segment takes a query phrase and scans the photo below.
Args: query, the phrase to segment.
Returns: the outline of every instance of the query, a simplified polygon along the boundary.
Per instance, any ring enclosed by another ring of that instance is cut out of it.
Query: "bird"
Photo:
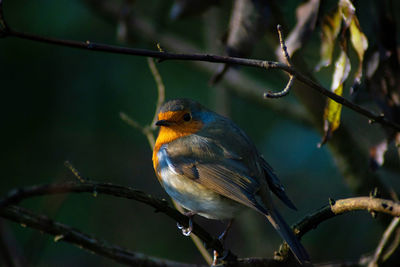
[[[192,227],[191,218],[196,214],[213,220],[233,220],[243,209],[250,208],[265,216],[280,235],[287,243],[297,260],[302,264],[310,262],[308,253],[280,214],[272,201],[271,192],[275,195],[289,207],[296,210],[295,206],[287,195],[283,186],[272,168],[258,151],[254,144],[242,129],[231,120],[208,109],[194,100],[183,98],[166,101],[159,109],[155,125],[160,128],[154,147],[152,157],[154,170],[159,181],[169,196],[187,211],[186,215],[190,217],[188,228]],[[186,233],[190,233],[190,228]]]

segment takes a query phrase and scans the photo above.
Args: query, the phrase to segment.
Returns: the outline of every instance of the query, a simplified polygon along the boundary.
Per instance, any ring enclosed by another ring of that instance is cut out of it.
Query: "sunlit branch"
[[[364,210],[370,212],[374,212],[385,213],[395,217],[400,217],[400,202],[372,197],[354,197],[356,198],[351,198],[336,200],[331,200],[331,203],[328,205],[307,216],[293,226],[292,227],[297,236],[300,238],[305,234],[311,230],[315,229],[321,223],[338,215],[353,211]],[[282,245],[280,253],[284,255],[288,252],[288,246]]]

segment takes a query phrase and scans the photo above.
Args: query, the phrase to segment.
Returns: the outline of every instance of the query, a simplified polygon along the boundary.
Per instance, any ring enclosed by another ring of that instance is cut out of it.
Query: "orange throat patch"
[[[153,166],[156,172],[157,172],[158,161],[157,154],[162,145],[169,143],[179,138],[198,132],[202,127],[202,122],[198,121],[192,121],[190,122],[177,124],[169,126],[161,126],[154,148],[153,153]]]

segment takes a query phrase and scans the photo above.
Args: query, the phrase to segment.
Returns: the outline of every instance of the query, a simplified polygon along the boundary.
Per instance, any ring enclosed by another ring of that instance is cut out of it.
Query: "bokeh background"
[[[119,118],[119,112],[124,112],[142,124],[150,123],[153,117],[157,95],[156,85],[144,57],[110,54],[51,45],[13,38],[0,39],[0,74],[2,129],[0,194],[4,194],[14,188],[32,185],[75,180],[64,164],[67,159],[86,177],[93,180],[130,186],[162,198],[168,197],[157,181],[152,167],[151,150],[144,136]],[[329,198],[346,198],[354,195],[345,183],[327,147],[317,148],[322,136],[310,125],[299,122],[229,90],[222,85],[214,87],[209,85],[210,74],[190,63],[170,60],[157,64],[166,87],[166,98],[189,97],[227,115],[246,131],[279,176],[299,211],[291,211],[276,201],[288,223],[292,224],[307,214],[327,204]],[[96,198],[89,194],[69,194],[34,198],[21,202],[22,206],[120,246],[153,256],[193,263],[204,263],[202,258],[189,238],[182,235],[171,219],[140,203],[99,194]],[[36,0],[4,0],[4,14],[10,26],[16,30],[60,38],[122,45],[155,50],[159,40],[138,34],[124,38],[124,22],[111,21],[83,0]],[[385,227],[365,211],[340,216],[324,223],[303,237],[303,243],[315,261],[346,260],[357,259],[359,255],[374,250]],[[118,266],[115,262],[63,242],[54,242],[52,236],[0,219],[2,235],[21,262],[34,266]],[[178,36],[203,51],[225,54],[220,40],[208,36],[211,15],[207,14],[174,21],[169,18],[169,10],[173,1],[137,0],[133,12],[147,19],[160,34]],[[265,219],[251,210],[239,216],[227,241],[227,246],[241,257],[271,257],[282,241]],[[288,78],[277,71],[262,71],[243,67],[239,70],[270,90],[282,88]],[[274,50],[277,44],[275,27],[271,25],[271,33],[256,46],[253,57],[275,60]],[[360,136],[367,144],[374,142],[381,133],[378,126],[368,126],[365,119],[344,109],[345,120],[354,121],[355,131],[374,127],[372,134]],[[229,19],[231,1],[221,1],[220,5],[208,11],[218,15],[216,35],[222,36]],[[297,1],[286,1],[281,7],[286,24],[292,28],[296,21],[295,12]],[[314,63],[318,61],[319,37],[317,33],[304,51],[307,59]],[[224,224],[197,218],[196,220],[216,235],[223,231]],[[332,69],[328,69],[316,74],[321,84],[329,87]],[[292,94],[284,99],[268,100],[301,107]],[[369,10],[362,10],[359,14],[361,24],[368,23]],[[387,180],[393,179],[394,175],[379,169]]]

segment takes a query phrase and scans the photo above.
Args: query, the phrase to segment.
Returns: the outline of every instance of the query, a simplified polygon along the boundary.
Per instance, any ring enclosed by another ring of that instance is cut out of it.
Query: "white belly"
[[[167,193],[184,208],[210,219],[230,219],[236,216],[239,211],[245,206],[235,201],[220,195],[211,190],[206,188],[200,184],[179,174],[178,174],[169,168],[163,168],[160,173],[162,178],[163,185]]]

